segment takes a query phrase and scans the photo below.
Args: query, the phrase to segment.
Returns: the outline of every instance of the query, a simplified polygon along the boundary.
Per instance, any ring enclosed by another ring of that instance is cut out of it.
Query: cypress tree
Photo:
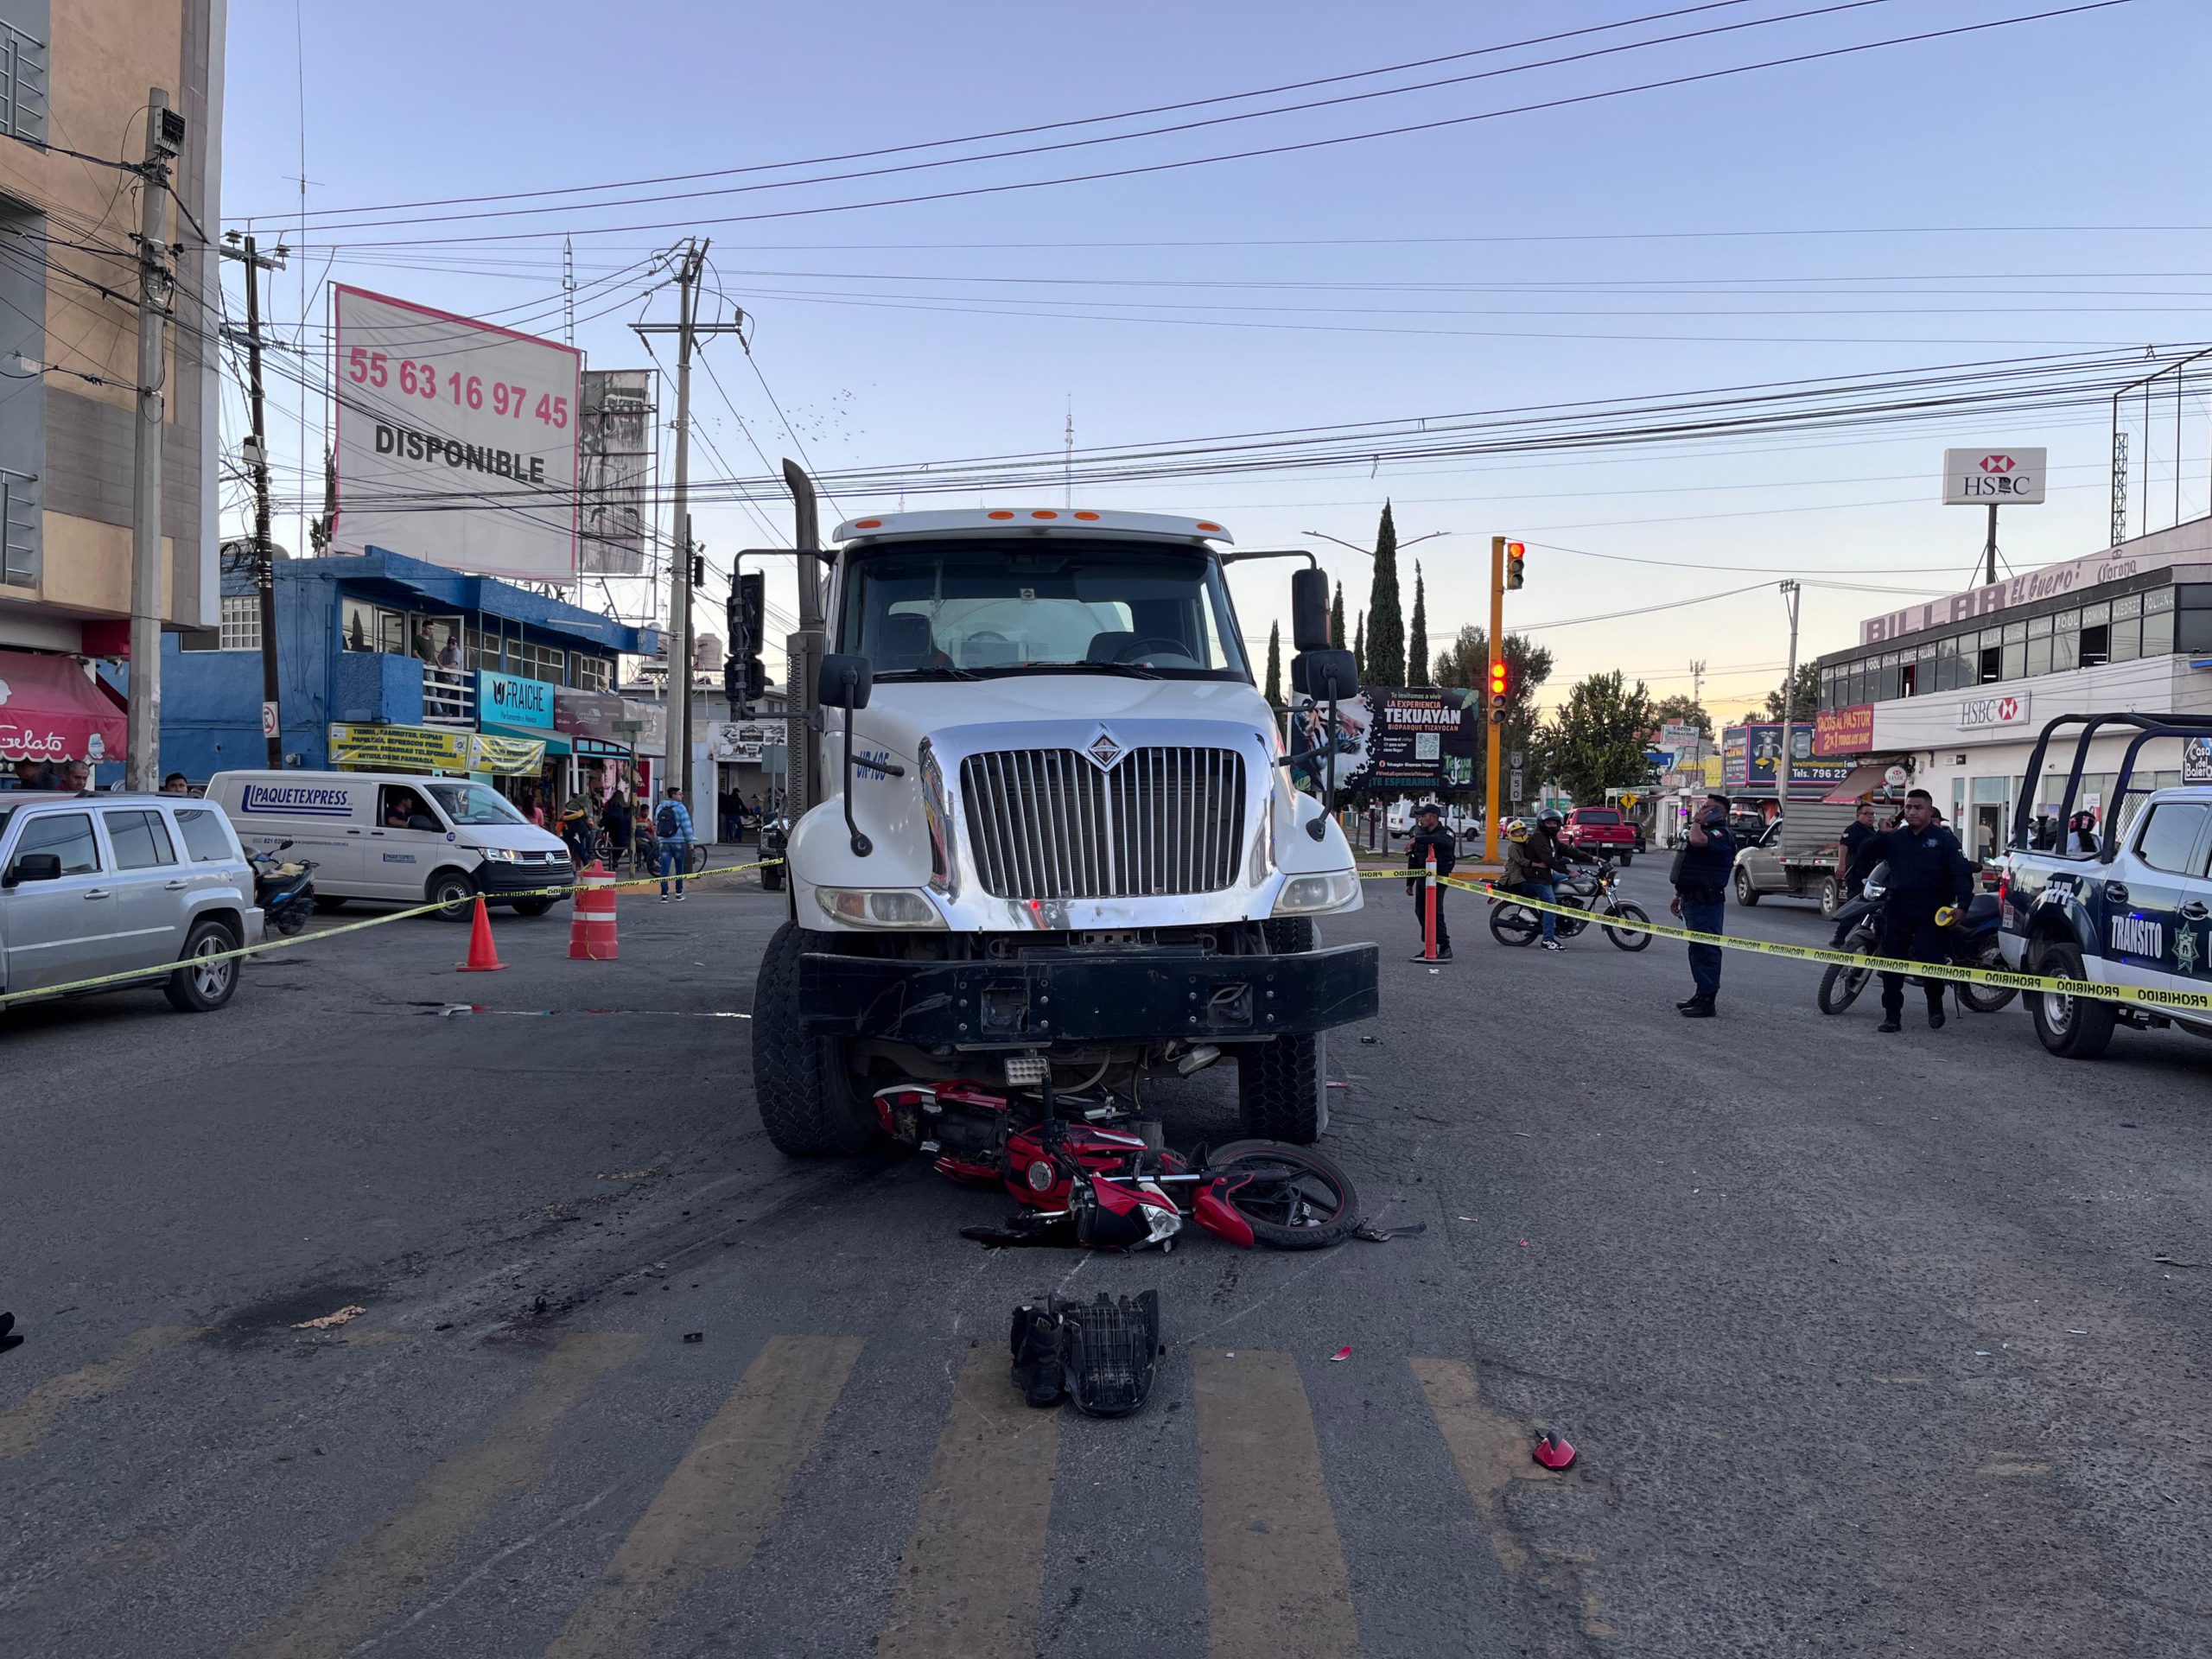
[[[1371,678],[1367,671],[1365,630],[1367,613],[1363,611],[1358,615],[1355,624],[1353,647],[1356,671],[1362,683],[1367,683]]]
[[[1336,584],[1330,613],[1330,639],[1332,648],[1343,649],[1345,644],[1345,615],[1341,582]]]
[[[1410,686],[1423,686],[1428,682],[1429,671],[1424,579],[1421,566],[1417,560],[1415,596],[1407,645],[1407,683]]]
[[[1266,662],[1264,695],[1271,706],[1282,707],[1281,660],[1279,622],[1271,624]]]
[[[1407,685],[1407,645],[1397,563],[1397,538],[1391,505],[1386,500],[1378,524],[1370,596],[1371,647],[1363,677],[1385,686]]]

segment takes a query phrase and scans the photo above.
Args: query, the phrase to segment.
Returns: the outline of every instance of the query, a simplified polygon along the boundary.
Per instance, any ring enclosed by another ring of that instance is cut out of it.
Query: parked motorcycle
[[[2005,967],[1999,943],[2000,903],[1994,893],[1977,893],[1964,911],[1939,930],[1948,961],[1958,966],[2003,971]],[[1889,866],[1883,861],[1870,871],[1860,894],[1838,909],[1834,917],[1842,942],[1839,948],[1858,954],[1876,954],[1880,948]],[[1840,1014],[1853,1005],[1877,970],[1838,963],[1827,968],[1817,988],[1816,1001],[1823,1014]],[[2010,988],[1972,983],[1955,984],[1961,1006],[1983,1014],[2000,1011],[2017,994]]]
[[[310,874],[317,866],[314,861],[280,861],[276,855],[294,844],[287,839],[269,851],[248,853],[255,873],[256,901],[264,912],[264,925],[286,938],[299,933],[315,910],[315,893]]]
[[[1135,1116],[1114,1099],[1058,1098],[1047,1077],[1033,1098],[965,1080],[895,1084],[875,1092],[878,1122],[891,1139],[934,1156],[937,1171],[959,1182],[1001,1187],[1024,1207],[1003,1228],[965,1227],[963,1236],[995,1245],[1066,1243],[1126,1250],[1155,1244],[1168,1251],[1186,1219],[1238,1245],[1310,1250],[1338,1243],[1359,1226],[1358,1201],[1347,1176],[1329,1160],[1308,1147],[1258,1140],[1235,1141],[1194,1162],[1165,1147],[1158,1121]]]
[[[1607,938],[1620,950],[1633,952],[1648,948],[1654,936],[1645,931],[1604,925],[1602,918],[1608,916],[1648,924],[1650,917],[1641,906],[1619,898],[1615,891],[1618,880],[1618,866],[1610,859],[1601,861],[1587,877],[1564,877],[1554,886],[1559,903],[1586,912],[1576,916],[1559,915],[1554,918],[1556,935],[1563,939],[1575,938],[1594,920],[1599,920]],[[1537,938],[1541,931],[1542,913],[1501,893],[1492,895],[1489,928],[1499,944],[1526,946]]]

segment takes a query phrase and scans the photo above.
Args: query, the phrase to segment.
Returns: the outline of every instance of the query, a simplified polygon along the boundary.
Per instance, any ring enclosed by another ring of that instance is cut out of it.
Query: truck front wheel
[[[2031,991],[2026,998],[2037,1037],[2049,1052],[2063,1058],[2093,1059],[2101,1056],[2108,1047],[2116,1021],[2116,1008],[2111,1002],[2075,996]],[[2041,975],[2078,981],[2086,979],[2082,953],[2073,944],[2053,943],[2046,945],[2036,957],[2031,971]]]
[[[855,1085],[837,1040],[811,1035],[799,1022],[798,961],[805,947],[805,933],[793,922],[785,922],[771,938],[756,980],[752,1022],[753,1080],[760,1118],[772,1144],[789,1157],[847,1156],[864,1149],[876,1128],[871,1101]]]
[[[1250,1136],[1306,1145],[1314,1141],[1326,1128],[1328,1122],[1325,1038],[1324,1033],[1285,1035],[1241,1049],[1237,1063],[1241,1117],[1244,1132]],[[1272,919],[1263,925],[1264,939],[1270,954],[1287,955],[1312,951],[1319,946],[1319,928],[1309,918]]]

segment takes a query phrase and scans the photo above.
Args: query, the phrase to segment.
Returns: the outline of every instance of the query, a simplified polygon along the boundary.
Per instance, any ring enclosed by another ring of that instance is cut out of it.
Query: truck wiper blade
[[[903,678],[918,679],[945,679],[972,682],[983,677],[972,671],[951,665],[928,665],[899,671],[893,671],[880,677],[888,679],[893,672]]]
[[[1165,677],[1153,671],[1135,664],[1076,662],[1064,663],[1038,662],[1014,665],[989,671],[993,673],[1027,673],[1047,671],[1076,673],[1103,673],[1155,681]]]

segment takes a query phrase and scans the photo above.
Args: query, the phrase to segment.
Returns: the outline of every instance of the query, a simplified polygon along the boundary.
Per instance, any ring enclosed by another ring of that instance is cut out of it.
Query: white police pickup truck
[[[2046,747],[2062,726],[2080,725],[2058,824],[2073,816],[2092,740],[2117,734],[2129,737],[2105,820],[2125,829],[2097,838],[2094,851],[2032,846],[2029,802],[2024,794],[2017,813],[2000,891],[2002,950],[2008,967],[2018,971],[2144,990],[2146,1002],[2120,1002],[2032,991],[2025,998],[2038,1037],[2048,1052],[2065,1058],[2092,1058],[2104,1052],[2118,1024],[2151,1028],[2173,1024],[2212,1037],[2212,785],[2148,789],[2133,784],[2139,758],[2148,743],[2176,739],[2212,760],[2212,717],[2113,714],[2060,716],[2044,728],[2026,776],[2042,777]],[[2121,810],[2132,795],[2146,798],[2132,817]]]

